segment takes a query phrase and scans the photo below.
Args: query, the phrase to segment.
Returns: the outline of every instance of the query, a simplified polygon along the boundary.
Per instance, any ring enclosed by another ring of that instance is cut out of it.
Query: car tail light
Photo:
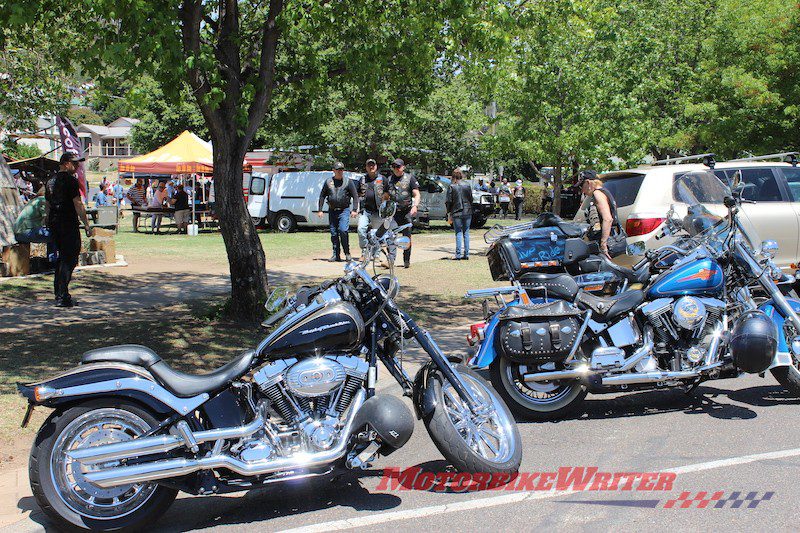
[[[485,337],[486,322],[481,322],[470,326],[470,332],[467,336],[467,341],[470,346],[473,346],[484,339]]]
[[[634,218],[632,217],[627,220],[625,227],[628,236],[636,236],[645,235],[657,229],[665,220],[665,218]]]

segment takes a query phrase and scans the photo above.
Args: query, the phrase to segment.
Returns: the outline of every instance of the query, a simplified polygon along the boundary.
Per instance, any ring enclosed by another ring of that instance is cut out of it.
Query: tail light
[[[657,229],[665,220],[665,218],[628,218],[625,226],[626,232],[628,236],[636,236],[645,235]]]
[[[470,331],[467,337],[467,341],[470,346],[473,346],[479,342],[483,341],[485,337],[486,322],[481,322],[470,326]]]

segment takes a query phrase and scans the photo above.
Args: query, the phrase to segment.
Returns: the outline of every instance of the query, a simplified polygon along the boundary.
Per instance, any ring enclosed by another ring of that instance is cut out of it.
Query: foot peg
[[[363,451],[358,454],[352,453],[347,457],[346,466],[350,469],[360,469],[365,470],[370,467],[372,462],[376,459],[380,445],[373,440]]]
[[[194,453],[196,453],[200,450],[197,442],[186,421],[182,420],[177,423],[175,427],[185,446]]]

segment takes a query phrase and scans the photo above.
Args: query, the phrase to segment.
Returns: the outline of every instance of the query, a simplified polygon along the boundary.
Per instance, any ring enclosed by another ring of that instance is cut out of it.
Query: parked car
[[[717,162],[713,169],[714,175],[729,182],[738,171],[741,176],[741,182],[745,185],[743,199],[754,203],[743,203],[741,209],[743,222],[750,225],[757,238],[775,240],[780,246],[774,261],[785,270],[797,263],[800,252],[800,168],[790,163],[764,161],[769,155],[758,158]],[[664,241],[655,242],[654,237],[664,222],[671,205],[676,202],[673,196],[673,182],[687,172],[694,170],[706,170],[710,168],[700,163],[658,164],[643,166],[633,169],[610,172],[600,175],[606,189],[612,193],[617,203],[620,221],[624,223],[628,238],[629,249],[654,248],[663,245]],[[584,213],[582,208],[574,218],[579,221],[584,219]]]
[[[429,175],[427,176],[418,176],[421,198],[417,216],[414,221],[417,225],[428,226],[431,220],[446,220],[447,216],[445,204],[447,190],[451,182],[447,176]],[[494,212],[495,207],[493,195],[487,192],[479,191],[473,188],[473,216],[471,226],[475,228],[482,228],[488,219]]]
[[[318,199],[324,183],[333,175],[330,171],[304,171],[302,172],[281,172],[273,175],[254,173],[251,179],[248,198],[248,212],[256,225],[268,224],[269,226],[282,232],[291,232],[296,230],[299,225],[315,227],[324,227],[328,225],[327,204],[323,207],[323,217],[317,216]],[[360,174],[345,172],[345,177],[358,181],[362,178]],[[358,223],[353,218],[351,225]]]

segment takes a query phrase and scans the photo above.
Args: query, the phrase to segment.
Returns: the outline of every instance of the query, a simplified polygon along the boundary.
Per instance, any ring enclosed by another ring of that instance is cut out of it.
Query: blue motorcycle
[[[628,290],[605,298],[580,289],[572,276],[561,273],[529,273],[506,287],[469,291],[467,298],[483,298],[485,322],[472,326],[468,341],[478,347],[469,364],[474,368],[489,368],[492,384],[515,415],[541,420],[561,418],[576,410],[588,393],[608,393],[653,388],[684,387],[689,391],[705,380],[736,377],[744,373],[764,374],[768,369],[791,394],[800,397],[800,301],[785,297],[779,285],[785,285],[786,277],[772,260],[776,250],[775,241],[764,241],[756,251],[755,241],[738,219],[741,189],[736,181],[732,189],[708,171],[684,174],[673,184],[674,203],[661,235],[684,235],[677,243],[647,253],[636,269],[649,269],[667,253],[671,264],[643,284],[643,289]],[[489,302],[494,297],[500,310],[489,312]]]

